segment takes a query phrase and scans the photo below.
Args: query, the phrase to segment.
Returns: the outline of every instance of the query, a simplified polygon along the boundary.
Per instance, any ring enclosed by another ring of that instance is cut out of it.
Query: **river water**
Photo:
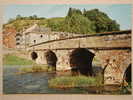
[[[74,93],[78,94],[79,93],[86,93],[88,92],[83,89],[75,88],[67,90],[53,89],[48,87],[48,78],[49,80],[52,76],[53,78],[53,74],[50,74],[45,72],[31,73],[21,74],[17,74],[19,71],[20,67],[23,67],[21,66],[4,66],[3,77],[4,75],[3,80],[3,90],[4,94],[17,94],[19,93],[24,94],[28,93],[29,95],[29,93],[36,94],[44,93],[49,94],[63,94],[67,93],[67,94],[71,93],[70,94]]]
[[[3,93],[6,94],[112,94],[112,93],[105,91],[107,92],[97,93],[96,90],[92,91],[87,89],[79,88],[65,89],[65,90],[49,88],[48,85],[48,80],[54,76],[55,75],[44,72],[32,73],[20,74],[16,74],[20,71],[19,70],[22,66],[8,66],[4,66],[3,75]],[[26,67],[27,66],[24,66],[22,67]],[[29,67],[28,65],[27,68],[28,67]]]

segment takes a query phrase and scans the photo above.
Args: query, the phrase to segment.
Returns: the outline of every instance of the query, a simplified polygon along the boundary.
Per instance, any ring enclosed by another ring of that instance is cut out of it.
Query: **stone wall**
[[[131,51],[125,50],[112,50],[107,51],[99,51],[101,52],[97,53],[97,56],[101,58],[101,62],[103,69],[105,65],[108,64],[108,66],[106,68],[104,73],[105,73],[104,77],[105,81],[105,84],[111,84],[111,83],[115,84],[113,83],[117,84],[122,82],[122,80],[124,73],[126,69],[129,65],[130,63],[131,65]]]

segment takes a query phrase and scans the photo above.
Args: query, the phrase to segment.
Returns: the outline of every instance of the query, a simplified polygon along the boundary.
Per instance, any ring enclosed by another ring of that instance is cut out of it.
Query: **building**
[[[17,32],[16,37],[15,35],[16,39],[16,48],[19,49],[24,49],[25,47],[24,37],[22,33],[21,32]]]
[[[15,28],[11,27],[5,27],[3,30],[3,45],[8,48],[16,48],[16,40],[15,35],[16,37],[16,32]]]
[[[63,32],[57,32],[51,31],[51,29],[47,27],[42,27],[36,24],[34,24],[34,25],[27,29],[22,32],[18,33],[17,32],[16,38],[17,48],[22,48],[20,49],[25,48],[28,46],[32,46],[31,45],[37,44],[48,41],[53,40],[66,38],[74,36],[79,36],[73,33]]]
[[[40,27],[39,25],[35,24],[34,25],[22,32],[18,32],[16,35],[16,40],[17,48],[22,48],[20,49],[25,48],[28,46],[29,46],[43,42],[45,42],[51,40],[59,39],[59,36],[56,34],[52,34],[51,29],[46,27]]]
[[[23,33],[25,37],[23,38],[25,38],[25,42],[26,46],[28,46],[36,44],[47,41],[51,39],[51,35],[50,37],[51,33],[51,29],[50,28],[42,27],[41,27],[36,24],[34,25],[23,32]]]

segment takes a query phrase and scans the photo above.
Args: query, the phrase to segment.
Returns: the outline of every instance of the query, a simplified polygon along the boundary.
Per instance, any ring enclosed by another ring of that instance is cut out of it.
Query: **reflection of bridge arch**
[[[122,77],[124,72],[125,72],[126,68],[131,62],[131,30],[125,30],[127,31],[113,32],[105,33],[101,33],[94,35],[88,35],[72,37],[62,39],[54,40],[49,41],[29,46],[28,50],[31,52],[33,47],[37,48],[35,50],[38,54],[37,62],[42,63],[46,62],[45,59],[46,61],[45,56],[42,60],[40,59],[49,48],[50,46],[50,50],[52,50],[56,55],[58,59],[57,64],[57,70],[64,69],[68,69],[70,68],[69,61],[69,56],[72,51],[73,50],[79,47],[79,40],[80,42],[80,47],[82,48],[86,48],[95,53],[95,56],[99,58],[103,68],[105,66],[107,62],[106,62],[109,58],[109,63],[105,71],[105,77],[104,75],[106,82],[104,83],[113,83],[115,79],[116,84],[117,83],[121,82]],[[110,79],[112,80],[107,80]],[[109,78],[110,77],[112,78]]]

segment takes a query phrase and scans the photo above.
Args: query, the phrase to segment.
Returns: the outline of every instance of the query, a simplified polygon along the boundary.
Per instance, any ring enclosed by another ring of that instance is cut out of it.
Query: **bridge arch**
[[[32,60],[36,60],[38,57],[38,56],[37,52],[33,51],[31,54],[31,56]]]
[[[129,64],[124,73],[124,77],[127,82],[131,82],[132,77],[130,76],[132,76],[131,71],[132,71],[131,64]]]
[[[47,50],[45,53],[46,62],[48,66],[54,68],[55,71],[56,69],[57,60],[58,60],[56,55],[55,52],[54,52],[51,50]]]
[[[73,50],[70,54],[70,60],[69,58],[70,67],[72,68],[71,71],[72,69],[72,74],[77,73],[79,72],[80,74],[88,76],[88,75],[92,76],[94,73],[93,74],[92,63],[93,57],[96,55],[88,50],[89,49],[83,48],[77,48]]]

